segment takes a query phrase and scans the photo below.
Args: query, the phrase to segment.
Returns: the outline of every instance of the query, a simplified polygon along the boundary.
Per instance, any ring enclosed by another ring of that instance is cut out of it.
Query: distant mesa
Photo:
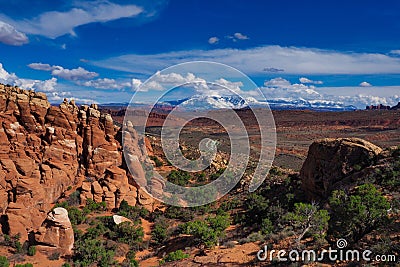
[[[391,110],[400,110],[400,101],[399,103],[391,108]]]
[[[392,107],[387,105],[380,104],[375,106],[376,105],[372,105],[366,106],[366,110],[399,110],[400,108],[400,101],[398,104]]]

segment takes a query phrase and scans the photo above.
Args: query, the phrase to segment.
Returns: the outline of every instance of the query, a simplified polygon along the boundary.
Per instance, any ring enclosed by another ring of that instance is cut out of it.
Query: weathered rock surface
[[[68,211],[61,207],[57,207],[48,213],[47,217],[39,229],[39,231],[35,233],[35,241],[40,245],[40,249],[45,251],[48,250],[52,251],[56,250],[64,255],[71,255],[74,243],[74,234],[71,223],[68,216]]]
[[[92,199],[98,202],[105,201],[108,209],[117,208],[124,198],[131,205],[135,205],[138,197],[138,187],[133,181],[132,177],[128,178],[126,165],[123,161],[121,142],[122,133],[119,127],[115,126],[110,115],[100,113],[96,105],[77,107],[74,102],[65,100],[58,107],[50,105],[45,94],[25,90],[15,87],[0,84],[0,211],[2,215],[2,229],[7,229],[6,234],[12,235],[21,234],[21,240],[27,240],[28,233],[39,228],[54,204],[70,186],[79,188],[82,205],[88,199]],[[144,141],[137,138],[131,140],[130,146],[138,158],[143,158]],[[144,173],[138,170],[133,176],[144,180]]]
[[[334,188],[335,184],[343,180],[348,176],[366,166],[368,166],[375,161],[377,157],[382,151],[382,149],[371,143],[358,138],[345,138],[333,139],[329,138],[316,141],[310,146],[307,158],[304,163],[300,172],[302,182],[302,186],[309,198],[326,198]]]
[[[124,222],[132,222],[131,220],[125,217],[118,215],[113,215],[113,219],[114,223],[118,225]]]

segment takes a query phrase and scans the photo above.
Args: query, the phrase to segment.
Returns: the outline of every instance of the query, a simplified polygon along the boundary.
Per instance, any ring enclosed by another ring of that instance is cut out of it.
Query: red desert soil
[[[315,140],[325,138],[333,138],[356,137],[364,139],[373,143],[381,147],[388,147],[400,144],[400,110],[378,110],[368,111],[364,110],[340,112],[325,112],[302,110],[281,110],[279,111],[273,111],[277,134],[277,146],[274,164],[281,167],[299,170],[307,154],[309,145]],[[195,131],[210,134],[221,133],[221,127],[209,121],[203,119],[199,119],[186,128],[188,135],[192,135]],[[252,138],[257,139],[258,134],[256,121],[249,110],[241,110],[237,112],[244,122]],[[167,116],[164,114],[152,114],[147,121],[147,125],[153,129],[158,128],[163,125],[163,119]],[[124,116],[124,112],[111,112],[115,121],[122,123]],[[138,112],[135,117],[145,116],[145,114]],[[137,124],[144,119],[142,118],[137,120]]]

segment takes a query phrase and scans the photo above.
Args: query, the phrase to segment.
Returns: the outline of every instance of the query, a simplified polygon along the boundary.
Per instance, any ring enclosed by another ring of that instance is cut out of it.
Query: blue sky
[[[52,102],[60,102],[64,97],[76,99],[81,102],[128,102],[137,87],[157,71],[174,64],[192,60],[209,60],[231,65],[251,77],[266,93],[267,98],[301,99],[310,100],[317,98],[362,107],[366,104],[383,103],[393,105],[400,101],[400,1],[261,1],[157,0],[153,1],[99,0],[92,1],[70,0],[56,1],[28,0],[0,1],[0,81],[47,92]]]

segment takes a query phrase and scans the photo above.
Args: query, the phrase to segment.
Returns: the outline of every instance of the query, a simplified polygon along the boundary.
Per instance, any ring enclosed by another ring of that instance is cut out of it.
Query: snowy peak
[[[237,95],[227,96],[222,96],[216,95],[212,96],[200,95],[194,95],[193,97],[178,100],[162,102],[164,105],[175,106],[188,110],[197,110],[220,109],[240,109],[248,107],[261,107],[269,105],[271,109],[279,110],[280,109],[309,109],[333,111],[357,110],[357,108],[353,106],[346,106],[341,103],[333,102],[335,101],[319,100],[289,99],[274,99],[266,101],[259,101],[252,97],[243,98]]]

